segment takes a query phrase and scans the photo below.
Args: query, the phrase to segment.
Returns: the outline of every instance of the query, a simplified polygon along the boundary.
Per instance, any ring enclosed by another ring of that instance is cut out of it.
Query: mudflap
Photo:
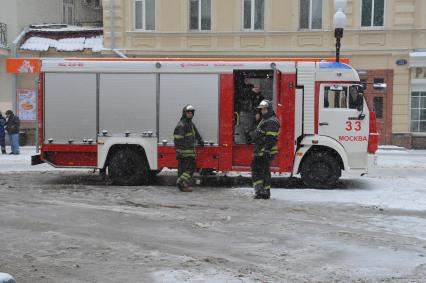
[[[41,160],[41,156],[39,155],[34,155],[32,156],[31,157],[31,165],[33,166],[37,165],[42,164],[45,162]]]

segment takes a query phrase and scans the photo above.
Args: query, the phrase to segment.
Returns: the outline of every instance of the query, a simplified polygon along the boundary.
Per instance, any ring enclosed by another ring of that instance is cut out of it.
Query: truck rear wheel
[[[145,185],[149,183],[151,176],[148,163],[145,157],[138,152],[134,150],[128,149],[120,149],[114,153],[109,162],[108,167],[108,173],[114,184],[119,185],[129,186],[138,185]]]
[[[337,182],[341,175],[341,169],[338,162],[335,157],[328,153],[324,152],[317,152],[311,154],[307,156],[302,165],[301,172],[302,181],[305,186],[320,189],[331,189],[335,187]]]

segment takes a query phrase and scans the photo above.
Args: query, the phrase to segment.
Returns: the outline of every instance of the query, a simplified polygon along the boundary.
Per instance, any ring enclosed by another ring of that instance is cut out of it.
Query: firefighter
[[[176,149],[176,157],[178,161],[178,176],[177,185],[181,192],[193,192],[189,185],[196,166],[195,160],[196,156],[195,147],[197,140],[200,146],[204,146],[204,142],[196,127],[192,121],[196,109],[191,105],[186,105],[183,109],[181,118],[174,131],[174,142]]]
[[[270,165],[275,156],[278,152],[277,143],[280,126],[280,124],[273,111],[272,102],[267,100],[263,100],[258,107],[261,111],[262,119],[256,129],[254,140],[254,151],[252,165],[252,177],[255,194],[255,199],[270,199],[271,178]]]
[[[260,86],[258,85],[246,84],[237,100],[238,100],[238,105],[237,110],[239,117],[239,135],[240,139],[238,142],[242,143],[251,144],[252,140],[251,133],[255,127],[255,116],[257,112],[256,108],[259,104],[264,98],[260,90]]]

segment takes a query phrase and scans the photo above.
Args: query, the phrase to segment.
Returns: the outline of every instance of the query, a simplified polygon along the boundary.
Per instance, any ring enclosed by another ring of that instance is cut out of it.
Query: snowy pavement
[[[26,172],[31,171],[31,172],[60,171],[67,171],[67,169],[59,168],[55,168],[47,164],[42,164],[35,166],[31,166],[31,156],[37,154],[35,148],[31,146],[26,146],[24,147],[20,147],[20,155],[10,155],[8,154],[4,155],[0,155],[0,173],[9,173]],[[9,146],[6,151],[10,152]],[[75,168],[71,170],[76,170]]]
[[[426,282],[426,151],[414,151],[386,146],[378,152],[378,167],[367,176],[355,178],[343,178],[336,190],[315,190],[301,187],[300,182],[283,181],[273,188],[271,201],[252,200],[252,188],[237,186],[197,186],[192,194],[182,194],[173,187],[161,185],[142,187],[117,187],[107,183],[89,170],[70,170],[56,169],[46,164],[31,167],[30,162],[34,147],[23,147],[19,156],[0,155],[0,251],[0,272],[10,273],[21,282],[276,282]]]
[[[272,198],[290,201],[304,202],[333,203],[353,203],[361,205],[374,206],[381,208],[387,208],[426,211],[426,150],[406,150],[401,148],[385,147],[377,152],[377,167],[371,170],[369,174],[358,178],[343,178],[336,190],[292,189],[274,189],[272,192]],[[251,193],[251,188],[242,188],[241,192]]]
[[[383,146],[377,153],[377,167],[371,171],[368,175],[357,178],[344,178],[337,190],[316,190],[307,188],[299,189],[287,189],[274,188],[272,191],[272,198],[289,201],[304,202],[314,202],[325,203],[329,202],[338,203],[354,203],[362,205],[375,206],[382,208],[387,208],[426,211],[426,150],[407,150],[403,148],[391,146]],[[77,171],[84,172],[90,170],[84,169],[68,169],[55,168],[47,164],[43,164],[35,166],[31,166],[31,155],[35,154],[35,147],[23,147],[21,150],[21,155],[0,155],[0,173],[8,173],[28,171],[44,172],[45,171]],[[252,194],[252,189],[247,187],[237,189],[243,194]]]

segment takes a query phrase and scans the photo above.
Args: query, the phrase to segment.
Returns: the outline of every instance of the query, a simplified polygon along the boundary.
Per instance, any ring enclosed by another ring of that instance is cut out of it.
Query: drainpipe
[[[110,38],[110,46],[111,50],[114,50],[115,48],[115,0],[110,0]]]
[[[110,50],[118,56],[122,58],[128,58],[125,54],[120,51],[116,49],[115,42],[115,0],[110,0],[110,37],[111,43]]]
[[[27,29],[24,29],[17,37],[12,43],[11,50],[11,57],[14,58],[18,58],[19,56],[18,50],[18,46],[20,42],[27,32]],[[14,74],[13,77],[12,92],[11,96],[12,102],[12,108],[15,114],[16,112],[17,114],[17,104],[16,100],[17,88],[17,74]]]

